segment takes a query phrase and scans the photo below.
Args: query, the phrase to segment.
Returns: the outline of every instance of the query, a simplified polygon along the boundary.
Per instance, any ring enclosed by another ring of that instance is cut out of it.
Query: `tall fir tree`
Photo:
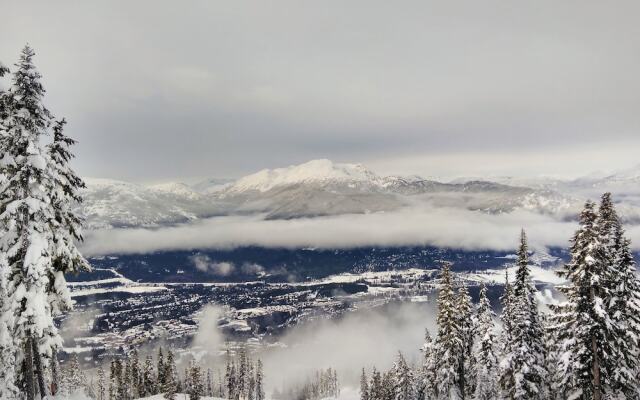
[[[51,114],[43,105],[44,89],[40,81],[41,76],[35,68],[33,61],[34,52],[28,45],[21,52],[13,78],[13,85],[10,92],[10,103],[4,119],[0,146],[3,156],[0,162],[0,174],[3,180],[0,190],[0,222],[3,232],[0,242],[0,250],[7,255],[9,274],[9,310],[15,317],[13,332],[14,338],[19,341],[22,357],[26,363],[23,392],[28,400],[35,398],[36,382],[33,372],[36,368],[40,392],[47,392],[40,355],[51,356],[52,350],[61,346],[62,342],[53,320],[54,310],[49,300],[50,276],[54,275],[51,252],[53,211],[51,205],[51,192],[53,184],[48,156],[42,145],[42,136],[46,135],[51,124]]]
[[[515,395],[515,376],[513,364],[514,324],[514,301],[513,288],[510,282],[508,268],[505,271],[505,283],[503,295],[500,297],[502,308],[501,319],[502,323],[501,346],[499,369],[499,384],[501,392],[501,396],[506,399],[513,399]]]
[[[490,400],[499,398],[498,381],[498,359],[496,355],[495,342],[495,314],[492,309],[487,294],[487,288],[483,283],[480,290],[478,307],[477,312],[477,330],[478,340],[474,347],[474,351],[476,363],[476,385],[473,397],[474,400]]]
[[[85,187],[84,183],[71,168],[69,163],[73,156],[69,148],[77,142],[65,135],[63,131],[66,121],[63,119],[53,124],[53,139],[47,150],[52,180],[50,199],[53,210],[52,229],[52,245],[51,254],[53,269],[49,277],[49,300],[52,305],[52,310],[54,317],[71,308],[71,299],[65,279],[65,274],[91,270],[90,266],[75,244],[83,240],[82,229],[83,220],[78,211],[78,205],[82,203],[81,189]]]
[[[155,385],[157,389],[156,393],[161,392],[166,382],[166,369],[164,357],[162,347],[159,347],[158,352],[157,358],[156,377],[156,381]]]
[[[611,295],[606,284],[612,273],[606,260],[606,249],[602,242],[596,221],[597,217],[593,203],[588,200],[580,216],[580,226],[572,240],[570,262],[558,273],[569,282],[560,288],[567,300],[564,307],[557,308],[554,317],[554,325],[560,342],[559,350],[562,354],[561,377],[560,385],[566,396],[576,399],[589,399],[600,400],[611,393],[612,374],[617,365],[613,344],[616,340],[615,323],[609,315],[605,302]]]
[[[523,229],[521,234],[519,247],[517,253],[517,266],[513,288],[513,298],[514,302],[512,332],[511,338],[513,341],[510,347],[511,355],[511,364],[514,376],[514,399],[546,399],[546,382],[547,376],[544,357],[546,352],[544,340],[544,329],[538,309],[536,294],[537,290],[532,282],[529,265],[527,237]]]
[[[476,365],[473,352],[475,325],[473,318],[473,304],[466,285],[462,284],[458,289],[455,308],[458,321],[457,322],[459,329],[459,335],[462,347],[459,356],[459,370],[458,370],[460,390],[462,398],[469,398],[475,390],[475,369]]]
[[[422,347],[424,362],[421,372],[421,382],[420,386],[421,392],[421,397],[428,400],[429,399],[435,398],[437,391],[436,373],[437,357],[435,343],[429,331],[425,329],[425,341]]]
[[[370,400],[369,383],[368,378],[366,374],[365,370],[363,367],[360,379],[360,400]]]
[[[438,313],[437,317],[438,331],[435,343],[435,373],[437,385],[436,400],[450,400],[461,399],[459,371],[461,354],[463,345],[460,335],[456,305],[456,298],[450,269],[451,263],[446,262],[442,264],[438,296]]]
[[[263,366],[262,361],[258,358],[256,366],[256,397],[255,395],[256,400],[265,400],[264,381],[264,377]]]
[[[143,366],[142,377],[142,389],[141,396],[146,397],[157,393],[155,380],[153,368],[153,360],[151,355],[147,355]]]
[[[640,398],[640,388],[638,359],[640,355],[640,283],[636,270],[635,261],[630,249],[630,241],[625,237],[625,233],[612,201],[610,192],[602,195],[596,222],[601,242],[604,248],[605,263],[609,270],[609,276],[606,282],[608,297],[603,301],[613,323],[614,334],[610,340],[617,363],[611,374],[611,382],[612,390],[617,394],[621,394],[631,399]]]
[[[97,384],[96,393],[96,400],[106,400],[107,391],[106,388],[106,381],[104,369],[101,365],[98,370]]]
[[[174,358],[173,352],[169,349],[164,369],[165,367],[165,380],[162,386],[162,391],[164,394],[164,398],[168,400],[175,400],[178,389],[179,381],[177,369]]]
[[[412,370],[407,363],[402,353],[398,353],[398,356],[393,366],[392,372],[394,381],[393,383],[394,391],[394,400],[415,400],[414,383],[414,376]]]

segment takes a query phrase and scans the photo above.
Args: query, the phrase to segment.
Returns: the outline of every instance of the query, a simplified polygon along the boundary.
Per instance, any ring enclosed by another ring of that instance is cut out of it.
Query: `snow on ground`
[[[330,276],[320,280],[319,283],[352,283],[364,280],[371,282],[382,282],[393,281],[392,277],[400,276],[410,278],[417,278],[426,275],[438,274],[438,270],[411,268],[404,270],[393,270],[385,271],[365,272],[357,274],[353,273],[344,273]],[[308,284],[317,284],[319,281],[315,281]]]
[[[71,291],[71,297],[75,297],[99,294],[106,293],[112,293],[116,292],[136,294],[143,293],[149,293],[167,290],[164,286],[152,284],[145,285],[125,286],[103,288],[95,288],[76,290]]]
[[[534,266],[530,266],[531,277],[534,283],[544,283],[556,285],[565,283],[565,280],[556,274],[556,270]],[[499,284],[505,284],[505,269],[500,269],[498,270],[490,269],[482,272],[468,274],[468,279],[480,282]],[[508,271],[510,279],[514,278],[517,267],[508,267]]]
[[[143,284],[132,281],[114,269],[107,269],[95,268],[95,270],[108,271],[114,274],[115,278],[108,278],[99,280],[75,282],[68,282],[68,285],[71,290],[71,297],[75,297],[107,293],[120,292],[134,294],[156,292],[168,289],[164,285],[152,284]],[[113,284],[117,284],[117,286],[110,286]]]

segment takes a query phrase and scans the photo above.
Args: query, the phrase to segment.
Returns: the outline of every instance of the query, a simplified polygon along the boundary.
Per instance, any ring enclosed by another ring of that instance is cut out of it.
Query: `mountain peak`
[[[275,187],[303,183],[333,181],[370,181],[378,179],[377,175],[360,164],[335,163],[327,159],[317,159],[302,164],[273,169],[265,169],[253,174],[239,179],[230,189],[232,191],[243,191],[250,190],[267,191]]]

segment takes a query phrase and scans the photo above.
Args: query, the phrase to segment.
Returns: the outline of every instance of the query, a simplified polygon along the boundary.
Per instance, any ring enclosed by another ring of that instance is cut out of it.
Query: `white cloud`
[[[348,248],[362,246],[430,245],[440,247],[474,250],[510,250],[515,247],[520,228],[527,229],[532,247],[566,246],[578,224],[551,216],[520,210],[509,213],[493,214],[450,208],[422,208],[410,207],[395,212],[286,220],[267,220],[258,216],[236,216],[212,218],[184,225],[157,229],[117,229],[88,232],[82,250],[86,256],[106,254],[143,253],[166,250],[217,248],[232,248],[242,246],[257,246],[295,248],[304,247],[333,248]],[[213,261],[197,256],[192,261],[202,268],[210,269]],[[640,230],[633,226],[629,230],[632,239],[640,237]],[[213,267],[220,272],[231,269],[229,265]]]

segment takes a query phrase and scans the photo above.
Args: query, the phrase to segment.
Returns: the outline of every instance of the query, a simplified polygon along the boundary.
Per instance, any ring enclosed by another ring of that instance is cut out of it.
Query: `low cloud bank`
[[[428,303],[398,303],[375,309],[366,309],[347,314],[344,318],[337,320],[317,320],[304,325],[295,327],[279,341],[287,347],[269,350],[261,354],[265,367],[268,390],[296,384],[311,376],[315,370],[331,367],[335,369],[343,386],[357,386],[362,368],[369,370],[374,366],[378,369],[388,369],[396,358],[398,351],[402,351],[410,362],[418,362],[422,359],[419,350],[424,342],[425,329],[429,329],[433,335],[435,327],[435,305]]]
[[[112,254],[143,253],[166,250],[180,250],[253,246],[297,248],[306,247],[329,248],[349,248],[363,246],[388,246],[421,245],[472,250],[510,250],[514,248],[521,227],[527,230],[532,246],[542,248],[553,246],[566,247],[578,224],[549,216],[522,210],[500,214],[490,214],[474,211],[450,208],[416,208],[412,207],[393,212],[284,220],[266,220],[260,216],[232,216],[212,218],[183,225],[156,229],[120,229],[89,231],[81,248],[86,256]],[[628,230],[635,244],[640,243],[640,226],[633,226]],[[222,272],[230,266],[211,266],[207,260],[196,260],[204,268],[219,268]]]

